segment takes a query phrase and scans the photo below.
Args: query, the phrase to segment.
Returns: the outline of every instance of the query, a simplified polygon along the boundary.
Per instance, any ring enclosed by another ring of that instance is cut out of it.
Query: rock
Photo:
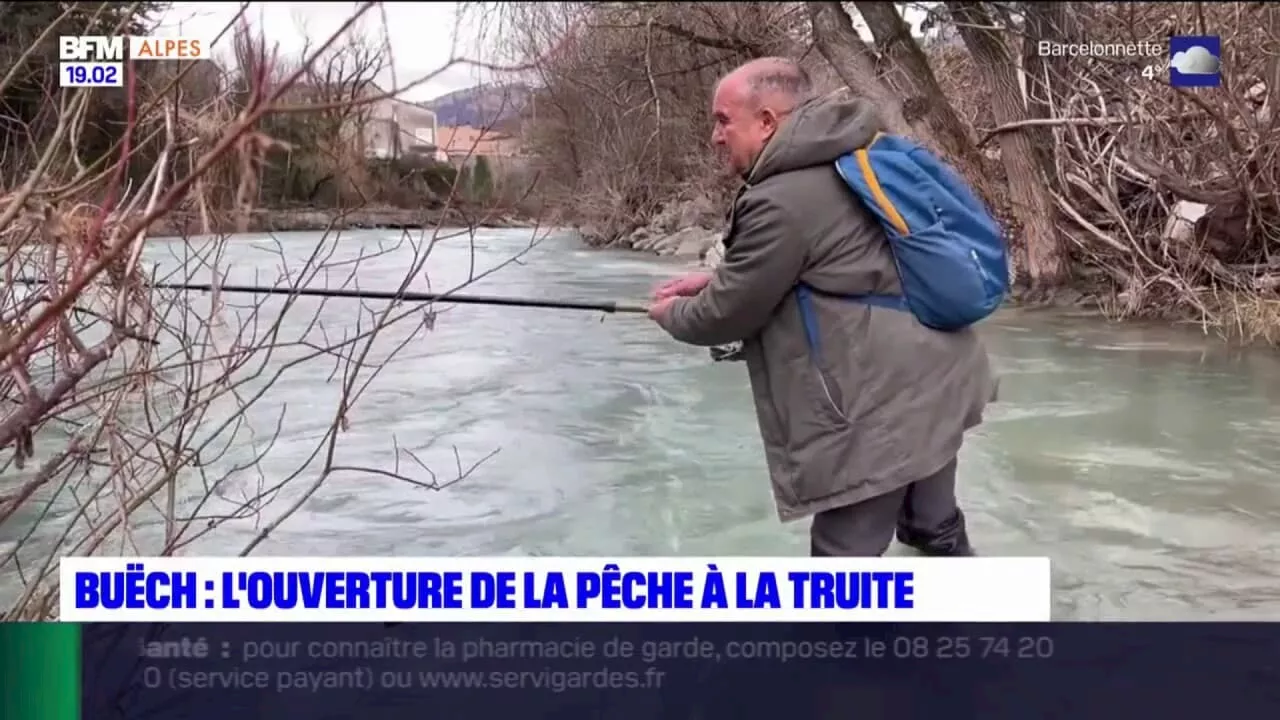
[[[605,244],[607,240],[601,229],[593,225],[585,225],[578,228],[578,234],[585,244],[592,247],[598,247]]]
[[[725,251],[722,240],[723,232],[718,232],[706,252],[701,259],[703,265],[709,268],[715,268],[723,259]]]
[[[667,235],[661,238],[658,242],[654,244],[653,251],[659,255],[666,256],[674,254],[679,245],[683,242],[684,238],[688,233],[688,230],[682,230],[676,233]]]
[[[673,237],[680,237],[680,242],[675,248],[673,254],[678,257],[684,257],[697,259],[703,257],[707,252],[718,241],[718,233],[699,227],[692,227]]]
[[[665,236],[657,234],[644,234],[631,245],[632,249],[640,251],[654,251],[659,244],[664,240]]]
[[[636,248],[650,237],[650,229],[646,226],[636,228],[636,229],[616,243],[616,247]]]
[[[675,230],[678,219],[678,209],[675,203],[668,203],[660,208],[658,212],[650,219],[648,226],[657,234],[667,234]]]
[[[704,226],[708,220],[715,215],[715,209],[708,197],[700,197],[692,200],[683,202],[678,205],[678,227],[691,227]]]
[[[691,227],[706,226],[716,213],[714,206],[709,198],[701,197],[669,201],[662,206],[648,224],[655,234],[669,235]]]
[[[622,248],[661,255],[701,259],[709,252],[722,233],[708,228],[716,225],[720,219],[711,200],[705,196],[696,198],[671,201],[663,205],[647,224],[617,233],[610,239],[601,228],[590,226],[579,226],[579,234],[588,245],[596,247]]]
[[[665,235],[655,236],[646,243],[646,250],[655,254],[662,255],[669,255],[672,249],[670,242],[671,235]]]
[[[673,233],[650,237],[634,246],[634,249],[653,252],[658,255],[694,258],[700,258],[715,241],[718,236],[715,232],[702,227],[688,227]]]

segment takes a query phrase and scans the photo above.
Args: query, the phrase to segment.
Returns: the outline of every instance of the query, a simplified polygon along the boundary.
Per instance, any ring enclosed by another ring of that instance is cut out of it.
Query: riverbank
[[[642,225],[605,228],[588,225],[577,228],[588,247],[630,250],[664,256],[680,257],[695,260],[705,258],[723,235],[726,229],[722,214],[707,197],[676,199],[665,204]]]
[[[629,250],[663,256],[685,258],[709,268],[716,266],[723,257],[724,250],[721,241],[727,229],[723,222],[714,222],[712,211],[704,200],[683,200],[669,203],[643,226],[609,236],[590,226],[579,228],[578,232],[584,243],[593,248]],[[1095,310],[1101,312],[1109,304],[1107,288],[1086,280],[1048,295],[1028,292],[1018,287],[1009,298],[1011,304],[1026,308],[1051,308]]]
[[[319,232],[328,230],[379,229],[428,229],[441,226],[454,227],[517,228],[534,227],[534,222],[514,215],[488,210],[411,208],[384,208],[352,209],[258,209],[251,212],[247,227],[237,228],[236,218],[229,212],[212,212],[207,222],[197,212],[177,211],[167,214],[152,225],[151,235],[168,236],[230,232]]]
[[[1091,314],[1113,321],[1136,320],[1182,324],[1191,323],[1233,345],[1280,345],[1280,301],[1261,293],[1228,288],[1196,287],[1166,288],[1157,283],[1153,287],[1132,281],[1120,285],[1113,270],[1098,265],[1082,264],[1075,266],[1071,281],[1048,292],[1018,283],[1011,290],[1006,305],[1025,310],[1061,310]],[[613,222],[607,227],[587,225],[577,227],[581,240],[590,247],[629,250],[656,255],[682,258],[713,268],[723,256],[722,238],[727,229],[724,217],[706,197],[670,200],[641,225]],[[1213,238],[1212,227],[1205,226],[1205,206],[1181,202],[1172,209],[1160,240],[1166,247],[1181,246],[1203,231]]]
[[[576,228],[585,245],[593,248],[629,250],[661,256],[684,258],[708,268],[715,267],[723,257],[724,250],[721,241],[728,227],[705,199],[671,201],[643,225],[638,227],[606,230],[588,225]],[[1133,297],[1115,287],[1099,272],[1084,268],[1083,274],[1069,285],[1048,293],[1033,291],[1021,285],[1013,287],[1008,299],[1008,305],[1025,309],[1057,309],[1090,312],[1105,316],[1132,316],[1151,320],[1160,313],[1135,311]]]

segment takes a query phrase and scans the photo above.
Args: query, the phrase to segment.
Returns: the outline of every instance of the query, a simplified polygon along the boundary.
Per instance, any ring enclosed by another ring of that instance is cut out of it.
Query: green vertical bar
[[[0,623],[0,720],[80,720],[82,688],[81,665],[81,634],[79,625],[72,623]]]

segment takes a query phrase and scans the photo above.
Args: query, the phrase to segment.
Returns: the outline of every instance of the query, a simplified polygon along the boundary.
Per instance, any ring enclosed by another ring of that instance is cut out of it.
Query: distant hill
[[[437,113],[438,126],[453,126],[466,125],[474,127],[496,127],[519,116],[530,96],[531,88],[518,84],[505,85],[484,85],[453,92],[421,104]]]

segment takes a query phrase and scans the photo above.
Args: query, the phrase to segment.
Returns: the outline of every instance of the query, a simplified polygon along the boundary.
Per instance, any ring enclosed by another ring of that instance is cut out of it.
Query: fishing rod
[[[191,292],[213,292],[247,294],[304,296],[382,300],[398,300],[412,302],[437,302],[518,307],[582,310],[612,313],[646,314],[649,310],[646,306],[611,302],[592,302],[442,293],[371,291],[340,289],[275,287],[228,284],[218,285],[206,283],[152,283],[145,285],[150,289],[155,289]],[[18,278],[14,282],[29,285],[42,285],[48,281],[31,278]]]

